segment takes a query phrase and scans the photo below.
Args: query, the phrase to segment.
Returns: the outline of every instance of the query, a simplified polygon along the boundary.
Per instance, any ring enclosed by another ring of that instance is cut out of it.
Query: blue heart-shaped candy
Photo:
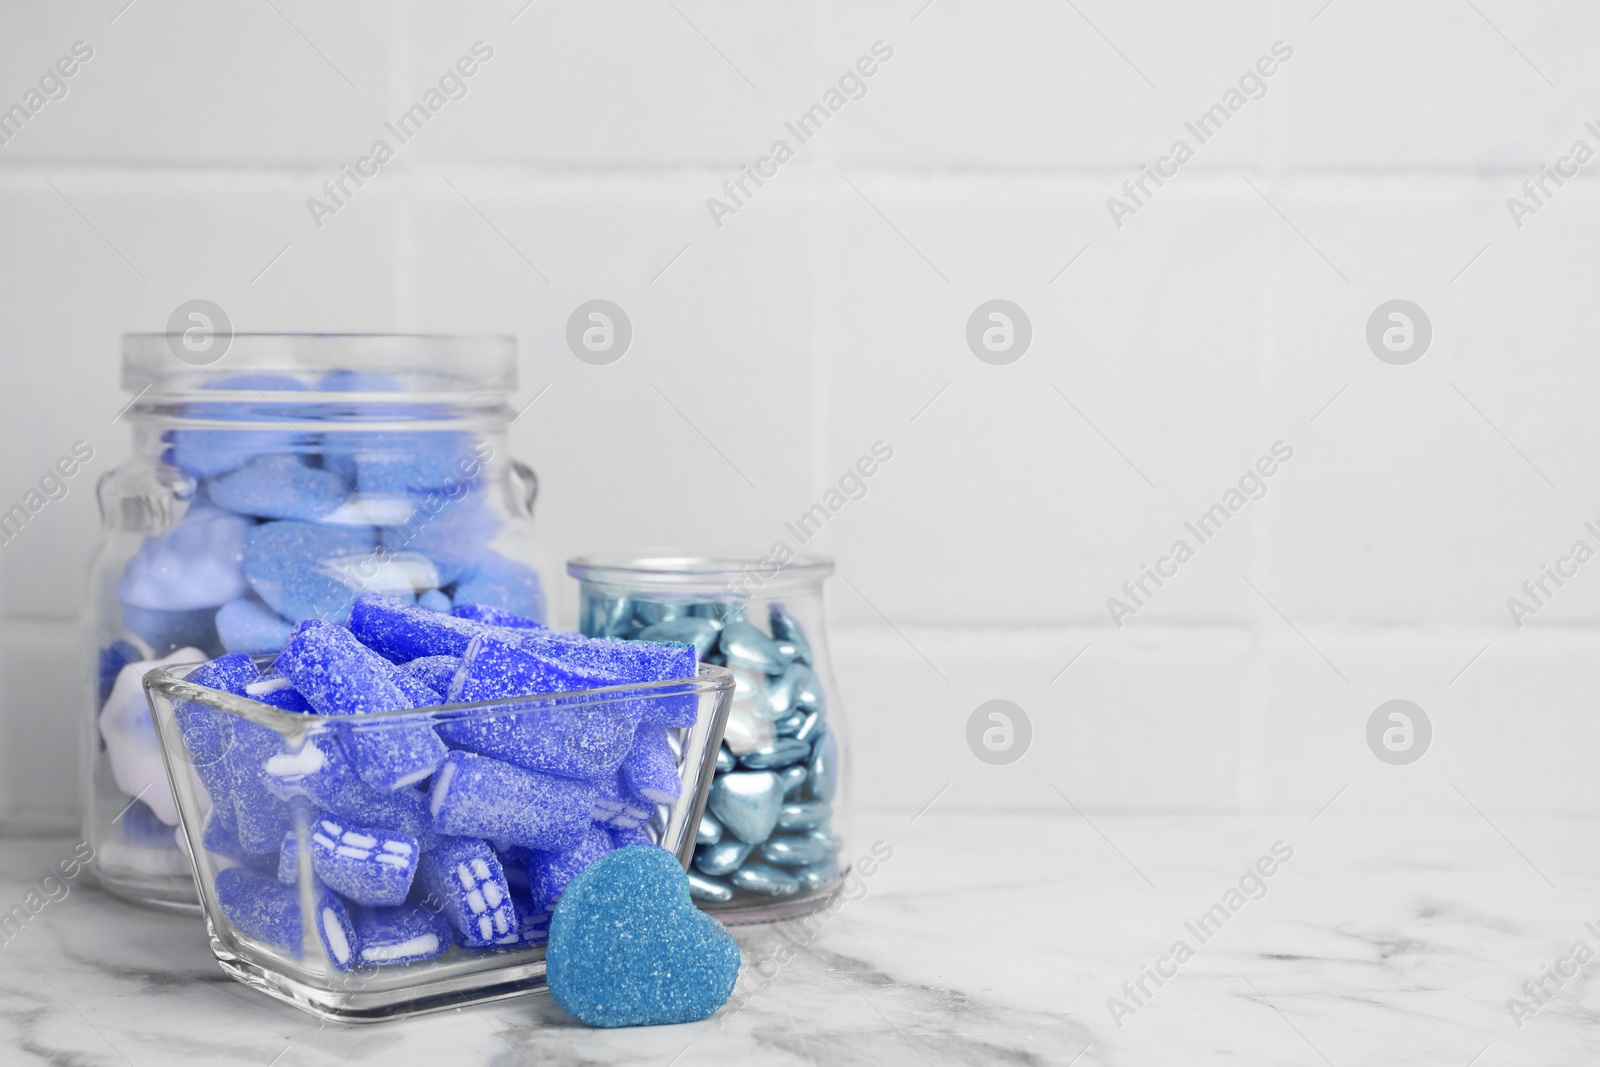
[[[634,845],[610,852],[579,873],[564,889],[551,921],[546,955],[548,988],[556,1001],[568,1014],[593,1027],[611,1027],[681,1023],[707,1018],[729,999],[741,965],[738,945],[719,921],[696,909],[690,898],[686,874],[671,853],[654,845]]]

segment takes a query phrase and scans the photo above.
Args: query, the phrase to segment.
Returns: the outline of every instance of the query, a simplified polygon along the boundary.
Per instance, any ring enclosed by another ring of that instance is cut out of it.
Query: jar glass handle
[[[536,473],[531,467],[519,460],[511,459],[510,466],[513,477],[520,487],[522,502],[527,514],[532,517],[540,486],[539,479]]]

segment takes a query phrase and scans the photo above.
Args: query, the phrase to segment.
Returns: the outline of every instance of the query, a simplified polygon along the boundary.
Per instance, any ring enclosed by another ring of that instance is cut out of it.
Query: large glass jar
[[[133,458],[101,478],[98,491],[104,529],[90,571],[87,636],[93,647],[85,751],[85,837],[95,848],[94,870],[104,888],[134,901],[181,908],[196,906],[196,889],[140,679],[153,666],[200,661],[225,652],[275,653],[295,623],[311,616],[343,623],[356,596],[368,590],[398,595],[445,612],[457,601],[496,605],[543,621],[546,614],[545,582],[531,526],[536,477],[506,453],[517,356],[513,338],[356,335],[235,335],[221,360],[197,365],[180,337],[152,333],[123,338],[122,385],[136,397],[122,418],[134,432]]]
[[[580,581],[580,629],[589,636],[695,643],[701,661],[729,668],[736,687],[690,874],[691,894],[700,906],[729,925],[775,920],[807,913],[827,903],[839,888],[849,830],[844,727],[825,636],[822,583],[834,568],[830,560],[810,557],[752,560],[674,557],[638,558],[593,556],[570,560],[566,570]]]

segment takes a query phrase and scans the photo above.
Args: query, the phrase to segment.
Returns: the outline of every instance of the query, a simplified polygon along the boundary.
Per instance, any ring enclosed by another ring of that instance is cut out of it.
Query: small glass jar
[[[510,336],[235,335],[222,358],[204,366],[190,362],[180,337],[146,333],[123,338],[122,384],[136,397],[122,418],[134,432],[134,457],[101,478],[98,489],[103,528],[90,570],[87,638],[93,647],[85,751],[85,837],[95,848],[94,870],[102,886],[127,900],[190,909],[197,903],[191,864],[177,842],[178,811],[164,772],[139,677],[156,665],[202,660],[225,652],[268,654],[280,647],[294,624],[311,616],[342,623],[360,592],[383,591],[447,612],[455,601],[493,604],[543,621],[548,587],[532,529],[536,476],[508,456],[509,397],[516,384],[516,347]]]
[[[593,556],[570,560],[566,570],[580,581],[580,629],[588,636],[695,643],[701,661],[730,669],[736,685],[705,816],[700,823],[690,877],[691,893],[700,907],[730,925],[778,920],[814,911],[836,894],[846,857],[850,810],[846,776],[845,731],[825,638],[822,585],[833,569],[832,561],[811,557],[753,560],[678,557],[640,558]]]

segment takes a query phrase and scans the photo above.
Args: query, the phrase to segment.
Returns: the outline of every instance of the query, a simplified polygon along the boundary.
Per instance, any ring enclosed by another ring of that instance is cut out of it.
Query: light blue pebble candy
[[[731,879],[733,886],[753,894],[777,897],[793,895],[801,889],[798,880],[780,869],[762,863],[748,862],[732,873]]]
[[[449,613],[452,609],[452,601],[447,595],[436,589],[431,589],[420,594],[417,599],[417,605],[428,610],[443,613]]]
[[[812,663],[812,652],[809,642],[801,625],[782,605],[774,604],[769,610],[769,621],[770,631],[775,641],[794,646],[795,650],[793,657],[806,664]]]
[[[836,787],[835,774],[835,755],[831,734],[825,731],[813,743],[813,754],[808,767],[809,793],[812,798],[832,801]]]
[[[785,768],[778,772],[783,791],[783,795],[786,800],[794,798],[805,782],[808,776],[808,772],[806,766],[794,765]]]
[[[714,844],[721,840],[723,835],[722,825],[709,813],[702,816],[698,826],[696,841],[698,845],[709,845]]]
[[[257,595],[282,617],[293,619],[325,617],[331,622],[342,623],[349,615],[353,587],[340,577],[344,573],[334,564],[349,565],[348,582],[355,583],[354,570],[376,548],[375,531],[370,527],[325,526],[288,520],[263,523],[247,531],[242,571]]]
[[[796,707],[799,692],[806,682],[806,676],[811,673],[810,668],[800,664],[790,664],[779,678],[770,684],[763,698],[757,703],[757,713],[763,718],[773,721],[778,721],[788,716]]]
[[[822,888],[834,880],[838,873],[838,867],[835,860],[830,859],[797,869],[793,873],[802,891],[810,892]]]
[[[270,654],[280,649],[288,639],[293,628],[292,624],[252,597],[243,597],[224,604],[216,613],[215,624],[221,644],[227,651],[258,655]]]
[[[737,666],[745,667],[771,675],[778,674],[784,669],[784,662],[773,641],[749,622],[739,619],[726,623],[720,636],[719,647],[730,667]]]
[[[281,453],[257,457],[239,469],[209,482],[207,490],[211,502],[219,507],[239,514],[271,519],[290,519],[315,522],[337,510],[351,492],[352,486],[338,472],[310,467],[296,454]]]
[[[632,636],[636,640],[693,644],[699,660],[705,660],[717,644],[721,625],[717,620],[691,617],[681,617],[660,622],[646,627]]]
[[[804,742],[789,738],[780,738],[771,744],[762,746],[751,750],[740,757],[741,766],[754,770],[779,769],[805,760],[811,754],[812,746]]]
[[[795,690],[794,707],[806,711],[816,711],[822,708],[824,699],[820,680],[814,670],[808,667],[804,671],[801,679]]]
[[[359,948],[358,957],[361,963],[380,966],[401,964],[431,959],[441,955],[450,948],[452,941],[450,925],[443,916],[422,906],[378,907],[357,907],[350,909]]]
[[[726,875],[738,867],[749,855],[754,846],[750,844],[730,839],[697,849],[694,866],[703,873],[710,875]]]
[[[813,830],[805,833],[775,835],[760,846],[761,858],[768,862],[782,867],[799,867],[821,862],[837,853],[840,843],[837,837],[825,831]]]
[[[766,839],[776,825],[782,805],[782,784],[777,775],[769,771],[745,771],[719,775],[713,783],[710,793],[709,805],[713,813],[728,831],[743,842],[757,843]]]
[[[776,731],[780,737],[793,737],[804,723],[806,718],[806,713],[795,712],[774,723]]]
[[[813,800],[784,803],[778,821],[778,828],[789,830],[808,830],[825,826],[832,813],[831,805],[826,801]]]
[[[733,899],[733,891],[729,886],[720,881],[695,871],[689,871],[688,876],[690,894],[693,899],[714,903],[727,903]]]
[[[816,710],[807,714],[793,735],[796,740],[808,743],[814,742],[820,733],[824,726],[821,713]]]
[[[719,746],[716,757],[715,770],[719,773],[724,773],[735,770],[738,761],[725,746]]]
[[[449,835],[500,839],[539,850],[561,850],[575,848],[589,828],[597,791],[587,783],[531,772],[501,761],[457,750],[449,755],[435,775],[429,805],[437,832]]]
[[[417,838],[378,828],[363,827],[325,816],[310,826],[309,850],[314,871],[325,884],[355,903],[372,906],[396,906],[405,902],[416,872],[420,851]]]
[[[479,948],[515,943],[519,937],[519,928],[504,870],[493,850],[481,840],[462,838],[445,838],[431,851],[424,854],[418,866],[417,882],[427,895],[426,904],[438,906],[466,947]]]

